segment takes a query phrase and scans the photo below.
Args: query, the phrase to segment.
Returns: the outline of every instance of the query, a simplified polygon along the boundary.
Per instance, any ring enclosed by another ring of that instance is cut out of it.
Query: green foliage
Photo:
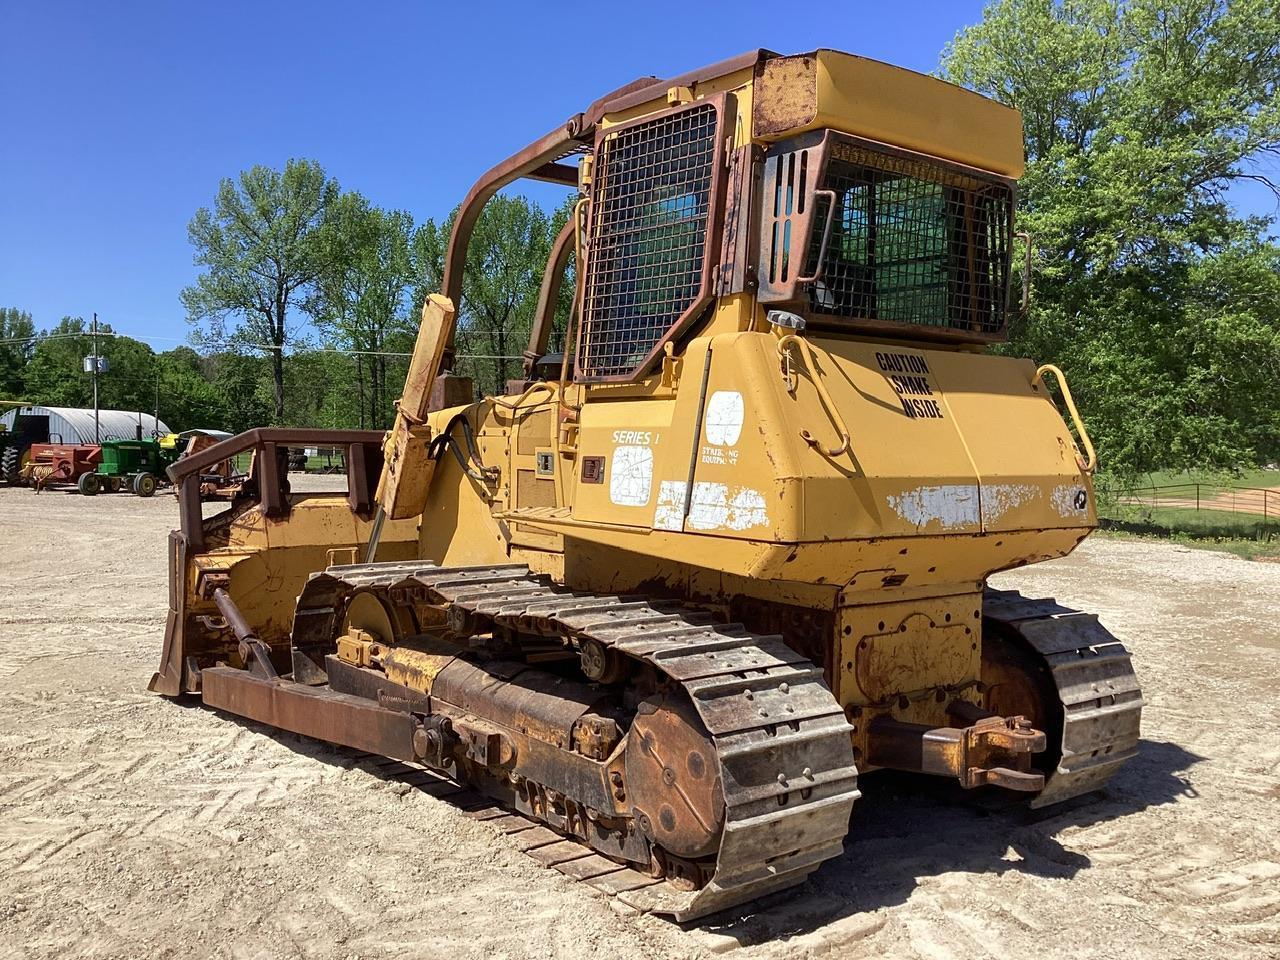
[[[412,217],[401,211],[387,211],[373,206],[359,193],[343,193],[330,208],[328,220],[319,237],[324,264],[308,307],[320,329],[333,345],[352,351],[358,397],[357,415],[361,426],[389,426],[393,414],[391,393],[403,379],[406,363],[394,364],[385,354],[393,340],[398,347],[411,342],[416,326],[409,313],[413,268],[411,245],[414,228]]]
[[[1280,5],[1273,0],[997,0],[989,5],[980,24],[962,31],[944,53],[942,72],[949,79],[1016,106],[1023,112],[1029,164],[1020,188],[1020,227],[1034,233],[1038,252],[1033,306],[1024,322],[1013,324],[1010,351],[1062,364],[1098,443],[1104,466],[1125,477],[1158,468],[1230,467],[1280,458],[1280,424],[1273,399],[1280,372],[1280,254],[1266,233],[1272,221],[1236,218],[1226,196],[1231,183],[1244,179],[1267,180],[1258,161],[1280,154]]]
[[[314,164],[304,171],[291,164],[282,175],[259,167],[222,185],[214,211],[201,210],[191,224],[198,259],[208,268],[182,295],[191,319],[209,321],[193,338],[204,353],[186,346],[157,355],[145,344],[114,333],[109,324],[100,325],[99,352],[109,360],[111,370],[99,378],[102,407],[149,411],[155,408],[171,428],[214,427],[238,432],[272,422],[332,428],[389,426],[415,337],[421,302],[439,284],[450,223],[439,229],[431,220],[416,230],[408,213],[378,209],[357,193],[339,194]],[[470,252],[476,273],[465,283],[458,366],[478,379],[483,389],[501,391],[518,370],[553,233],[568,220],[568,205],[550,216],[524,199],[499,197],[486,208]],[[31,402],[82,407],[92,404],[92,383],[81,362],[93,350],[86,322],[69,316],[39,337],[16,345],[11,374],[0,351],[0,385],[18,384]],[[1,340],[33,337],[29,315],[15,310],[0,312]],[[314,319],[323,349],[315,350],[303,331],[277,324],[293,305]],[[572,266],[560,296],[560,330],[572,299]],[[299,212],[301,195],[314,205],[321,193],[323,212],[305,219]],[[258,345],[272,342],[282,349],[263,351]]]
[[[476,225],[468,250],[458,321],[455,371],[474,377],[481,392],[505,393],[507,380],[523,373],[518,358],[526,347],[547,261],[554,238],[568,218],[573,203],[567,202],[550,216],[523,197],[500,194],[488,202]],[[440,289],[448,240],[457,211],[441,226],[428,219],[413,236],[414,302],[419,310],[428,293]],[[559,313],[566,318],[573,288],[573,271],[562,285]],[[563,319],[558,326],[563,333]]]
[[[109,324],[99,324],[98,353],[107,359],[109,370],[99,376],[99,403],[102,408],[156,413],[171,429],[179,431],[193,427],[219,427],[226,421],[228,404],[238,391],[210,380],[206,373],[207,361],[188,346],[159,354],[140,341],[115,334]],[[25,401],[55,406],[88,407],[93,403],[92,376],[83,370],[83,358],[94,352],[88,324],[80,317],[66,317],[50,330],[42,331],[22,372]],[[256,426],[265,421],[260,417],[252,422]]]
[[[23,399],[24,380],[23,371],[35,348],[34,336],[35,330],[30,314],[14,308],[0,308],[0,399]]]
[[[155,408],[171,430],[179,431],[200,427],[220,428],[226,419],[225,396],[206,379],[202,367],[202,359],[191,347],[180,347],[156,356],[153,368],[154,374]]]
[[[79,317],[65,317],[53,328],[42,332],[24,372],[26,399],[47,405],[81,407],[91,406],[93,400],[92,377],[83,371],[83,359],[93,353],[93,342],[87,321]],[[99,403],[102,408],[150,411],[153,405],[154,354],[146,344],[128,338],[115,336],[109,324],[99,324],[98,354],[106,358],[111,373],[99,377]]]
[[[338,187],[313,160],[289,160],[282,172],[259,165],[221,183],[212,209],[200,208],[189,224],[189,238],[196,250],[195,262],[206,269],[193,285],[183,290],[182,299],[192,323],[209,322],[207,339],[219,344],[258,344],[271,350],[275,418],[278,423],[285,417],[284,351],[294,332],[289,323],[289,308],[304,299],[325,268],[323,234],[328,212],[338,194]],[[225,326],[231,318],[240,324],[230,333]]]

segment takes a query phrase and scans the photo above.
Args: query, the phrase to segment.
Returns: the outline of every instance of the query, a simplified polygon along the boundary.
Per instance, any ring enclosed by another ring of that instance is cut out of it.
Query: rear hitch
[[[967,789],[990,785],[1026,792],[1037,792],[1044,787],[1044,776],[1030,770],[1032,755],[1046,750],[1047,738],[1024,717],[985,716],[964,728],[947,727],[935,728],[927,725],[906,723],[887,717],[876,718],[870,726],[869,762],[876,766],[955,778]]]

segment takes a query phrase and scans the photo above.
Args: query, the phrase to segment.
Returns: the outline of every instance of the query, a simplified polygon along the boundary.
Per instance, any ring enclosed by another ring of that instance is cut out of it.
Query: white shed
[[[53,442],[95,444],[95,419],[93,409],[53,407],[37,405],[10,408],[0,415],[0,420],[12,434],[19,434],[36,443]],[[98,412],[98,439],[102,441],[137,438],[140,427],[142,437],[147,439],[170,432],[166,424],[147,413],[103,409]]]

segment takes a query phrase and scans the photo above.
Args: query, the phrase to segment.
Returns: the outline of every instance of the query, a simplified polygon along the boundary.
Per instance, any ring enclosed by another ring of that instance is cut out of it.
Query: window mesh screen
[[[845,143],[834,143],[822,186],[835,192],[837,205],[820,280],[809,288],[810,307],[815,313],[950,328],[994,335],[1003,329],[1006,311],[1012,192],[1008,185],[987,181],[922,161],[889,155]],[[829,200],[819,195],[806,266],[809,274],[817,264]]]
[[[597,156],[579,362],[580,373],[592,379],[631,375],[680,317],[696,303],[702,287],[719,112],[713,104],[705,104],[626,129],[603,141]]]

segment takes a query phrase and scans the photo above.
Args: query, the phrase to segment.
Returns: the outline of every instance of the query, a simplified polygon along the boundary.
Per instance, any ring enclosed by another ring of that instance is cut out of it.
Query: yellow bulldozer
[[[789,57],[758,50],[670,79],[643,78],[610,93],[481,176],[459,207],[439,293],[428,297],[402,397],[390,432],[261,429],[222,442],[175,465],[182,525],[170,537],[170,605],[162,662],[149,688],[331,743],[435,770],[492,799],[551,865],[641,908],[687,921],[798,883],[842,849],[863,774],[886,768],[949,777],[964,787],[1021,792],[1036,807],[1099,789],[1137,749],[1142,698],[1126,649],[1090,614],[986,587],[990,574],[1069,554],[1095,526],[1092,447],[1058,368],[993,353],[1016,305],[1014,199],[1025,159],[1017,111],[931,77],[828,49]],[[523,177],[579,191],[572,219],[552,245],[521,380],[478,402],[470,381],[450,371],[469,239],[486,200]],[[341,446],[347,457],[345,493],[291,492],[285,463],[289,446]],[[200,503],[201,470],[249,451],[254,465],[220,513]],[[560,288],[575,284],[564,351],[548,354]]]

